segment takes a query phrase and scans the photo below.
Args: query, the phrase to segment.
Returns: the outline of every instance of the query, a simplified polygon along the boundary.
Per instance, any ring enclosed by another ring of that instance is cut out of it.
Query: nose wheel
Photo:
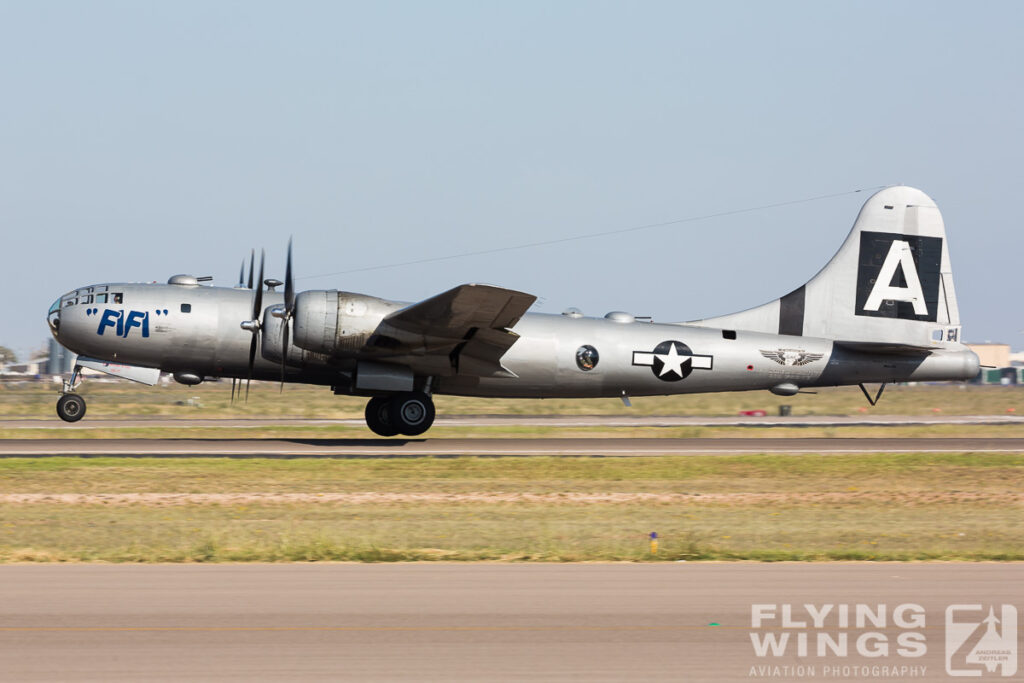
[[[58,400],[56,407],[57,414],[63,420],[67,422],[75,422],[81,419],[86,414],[86,402],[80,395],[69,393],[61,396]]]
[[[69,380],[65,380],[63,386],[63,392],[56,404],[56,411],[58,416],[65,422],[75,422],[83,418],[86,413],[86,403],[84,399],[73,391],[78,383],[81,367],[76,365]]]
[[[372,397],[366,406],[365,417],[367,426],[375,433],[381,436],[394,436],[400,434],[407,436],[417,436],[427,431],[433,423],[435,416],[435,408],[431,397],[423,392],[406,392],[387,397]]]

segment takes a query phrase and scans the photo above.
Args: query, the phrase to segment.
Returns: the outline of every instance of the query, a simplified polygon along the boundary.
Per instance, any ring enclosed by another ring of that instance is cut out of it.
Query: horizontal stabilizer
[[[882,354],[906,356],[925,356],[931,354],[935,349],[927,347],[905,344],[898,344],[879,342],[841,341],[835,341],[834,346],[850,351],[872,354]]]

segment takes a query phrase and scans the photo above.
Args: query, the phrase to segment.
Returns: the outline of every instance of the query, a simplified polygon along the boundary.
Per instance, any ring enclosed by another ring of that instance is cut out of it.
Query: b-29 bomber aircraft
[[[435,420],[433,394],[514,398],[622,398],[704,392],[763,390],[786,396],[814,387],[859,385],[873,405],[887,382],[969,380],[979,372],[979,358],[963,344],[943,219],[933,200],[919,190],[899,185],[881,190],[867,200],[840,250],[814,278],[779,299],[738,313],[683,323],[653,323],[619,311],[594,319],[571,309],[560,315],[527,312],[536,298],[528,293],[482,284],[466,284],[413,304],[335,290],[294,291],[290,241],[284,282],[264,278],[263,259],[254,284],[255,258],[250,260],[248,286],[218,287],[202,284],[210,279],[176,274],[165,284],[106,283],[81,287],[55,300],[46,318],[54,338],[80,356],[56,406],[59,417],[69,422],[83,418],[87,405],[75,391],[82,367],[153,385],[164,371],[186,385],[219,378],[252,379],[323,385],[342,395],[367,396],[366,425],[379,436],[422,435]],[[882,384],[874,398],[867,392],[866,383]]]

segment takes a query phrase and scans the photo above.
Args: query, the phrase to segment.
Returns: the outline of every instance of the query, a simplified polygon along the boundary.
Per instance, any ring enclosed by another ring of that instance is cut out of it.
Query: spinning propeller
[[[253,299],[252,319],[241,322],[241,328],[253,333],[250,345],[248,364],[248,376],[246,384],[246,402],[248,398],[250,384],[253,377],[255,360],[258,343],[258,337],[261,327],[260,316],[262,312],[263,286],[265,258],[265,251],[261,249],[261,258],[259,276]],[[253,281],[254,251],[253,253],[249,279],[250,288],[252,288]]]
[[[276,306],[271,311],[272,315],[282,320],[281,369],[281,392],[284,384],[289,338],[289,323],[294,318],[295,308],[295,296],[292,269],[292,240],[290,237],[288,245],[284,288],[284,306]]]
[[[252,335],[249,352],[248,373],[246,384],[246,402],[248,398],[250,384],[253,377],[255,359],[258,343],[258,337],[261,327],[260,316],[262,312],[263,280],[265,261],[265,251],[261,250],[261,257],[259,277],[255,282],[258,283],[254,291],[253,298],[252,316],[250,320],[242,321],[240,325],[242,329],[249,331]],[[254,290],[255,252],[254,248],[251,252],[248,280],[248,288]],[[231,399],[233,403],[235,398],[238,380],[233,377]],[[239,278],[239,287],[243,287],[245,266],[243,260]]]
[[[265,250],[261,250],[259,277],[254,279],[255,263],[255,250],[251,251],[247,288],[254,289],[251,319],[240,322],[241,328],[251,333],[252,337],[249,351],[248,372],[245,395],[247,401],[251,382],[253,378],[256,355],[261,331],[264,326],[260,319],[263,309],[263,285],[269,287],[270,291],[284,283],[284,303],[273,307],[270,311],[273,316],[282,320],[281,341],[282,354],[281,367],[281,390],[283,391],[290,331],[290,321],[294,318],[296,297],[292,272],[292,240],[289,239],[287,254],[285,283],[272,279],[264,280]],[[243,259],[239,275],[238,288],[245,287],[245,264]],[[235,401],[236,391],[240,395],[238,380],[233,378],[231,400]]]

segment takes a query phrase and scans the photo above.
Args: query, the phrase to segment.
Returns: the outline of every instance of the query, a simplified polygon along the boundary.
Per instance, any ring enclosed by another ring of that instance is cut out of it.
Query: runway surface
[[[438,427],[482,426],[597,427],[684,427],[688,426],[799,427],[951,425],[991,425],[1024,424],[1024,417],[1013,414],[995,415],[947,415],[935,414],[919,416],[880,415],[876,416],[791,416],[787,417],[765,416],[716,416],[528,415],[439,415],[434,424]],[[269,427],[285,427],[366,426],[363,418],[325,419],[290,418],[202,419],[136,418],[120,419],[86,417],[80,422],[64,423],[55,416],[47,418],[0,418],[0,429],[44,429],[87,430],[136,427],[257,429]]]
[[[825,673],[825,667],[904,667],[898,680],[945,680],[945,610],[950,604],[976,604],[987,607],[1024,602],[1021,564],[670,564],[638,565],[275,565],[165,566],[28,565],[0,567],[0,679],[23,681],[412,681],[534,681],[741,680],[764,677],[779,680],[891,680],[889,675]],[[811,655],[799,658],[790,646],[784,654],[757,656],[751,637],[783,632],[810,634]],[[837,618],[839,605],[850,605],[851,623],[858,603],[875,612],[884,603],[885,625],[842,628]],[[849,634],[848,656],[817,657],[813,646],[818,631]],[[923,657],[898,655],[896,638],[911,630],[924,645]],[[872,649],[888,641],[888,654],[864,657],[853,644],[864,632],[877,634],[868,641]],[[815,629],[803,605],[836,606],[822,629]],[[775,617],[753,630],[751,619],[753,604],[772,604]],[[909,614],[924,613],[924,623],[911,627],[894,619],[895,608],[910,603]],[[782,604],[793,604],[792,619],[806,625],[780,628]]]
[[[195,457],[395,457],[481,455],[486,456],[678,456],[708,454],[779,453],[832,454],[880,452],[920,453],[947,452],[998,453],[1024,452],[1024,438],[623,438],[488,438],[444,439],[187,439],[8,439],[0,441],[0,457],[50,456]]]

